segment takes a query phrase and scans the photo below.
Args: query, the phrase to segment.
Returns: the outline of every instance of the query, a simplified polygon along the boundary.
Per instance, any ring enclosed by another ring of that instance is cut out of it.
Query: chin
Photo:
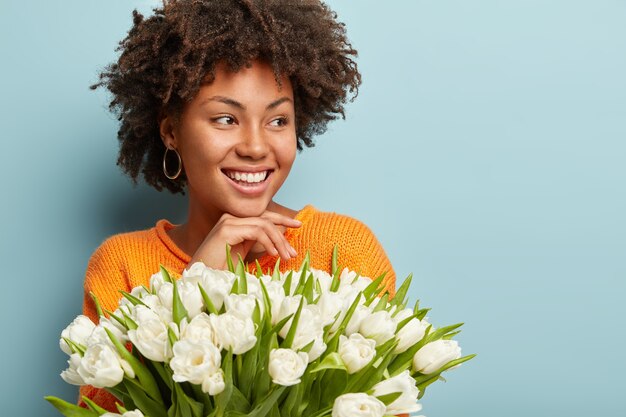
[[[239,217],[260,217],[266,210],[269,204],[268,202],[262,201],[247,201],[232,207],[227,208],[227,212],[234,216]]]

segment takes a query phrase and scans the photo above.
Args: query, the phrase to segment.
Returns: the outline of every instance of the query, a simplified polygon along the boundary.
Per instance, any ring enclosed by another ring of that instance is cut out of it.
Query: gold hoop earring
[[[173,180],[177,179],[179,176],[182,170],[182,161],[180,156],[176,149],[171,149],[167,147],[163,157],[163,170],[164,174],[168,179]],[[176,172],[174,175],[170,175],[167,170],[166,162],[167,158],[167,153],[171,150],[175,153],[175,154],[178,160],[178,167]]]

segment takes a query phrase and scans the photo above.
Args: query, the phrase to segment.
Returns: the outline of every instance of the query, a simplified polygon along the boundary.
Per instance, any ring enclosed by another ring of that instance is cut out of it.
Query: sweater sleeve
[[[365,276],[375,279],[385,272],[383,283],[385,290],[389,291],[391,297],[395,296],[395,284],[396,276],[390,261],[381,244],[369,227],[359,220],[346,216],[335,214],[334,227],[328,231],[330,240],[338,243],[338,263],[341,268],[346,267]]]
[[[93,254],[90,259],[87,267],[84,284],[83,314],[96,323],[99,322],[95,304],[90,295],[92,292],[98,299],[103,310],[114,311],[117,307],[120,296],[120,290],[127,291],[131,290],[128,280],[124,272],[123,263],[118,251],[115,236],[104,242]],[[114,396],[105,390],[86,385],[80,387],[79,405],[86,407],[82,399],[84,395],[108,411],[117,412],[115,404],[117,400]]]

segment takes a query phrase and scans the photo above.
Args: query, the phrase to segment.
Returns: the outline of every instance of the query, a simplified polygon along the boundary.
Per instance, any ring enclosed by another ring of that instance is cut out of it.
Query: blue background
[[[334,123],[316,147],[302,152],[276,201],[297,209],[310,202],[321,209],[352,215],[368,224],[382,242],[400,278],[414,271],[411,298],[433,308],[430,318],[436,326],[465,321],[459,340],[465,353],[479,353],[476,359],[447,374],[448,382],[432,385],[422,403],[428,417],[477,416],[624,416],[625,334],[626,154],[626,2],[615,0],[486,0],[352,1],[331,1],[359,54],[364,83],[357,100],[348,107],[347,120]],[[87,89],[103,66],[116,58],[115,47],[130,26],[133,7],[146,11],[158,2],[121,0],[1,1],[0,6],[0,116],[3,189],[1,216],[2,297],[1,388],[3,416],[56,416],[41,397],[50,393],[74,401],[76,391],[57,376],[65,367],[65,356],[57,347],[59,332],[81,311],[83,271],[91,251],[109,234],[152,226],[158,218],[184,220],[185,200],[133,185],[116,169],[117,120],[107,112],[107,95]]]

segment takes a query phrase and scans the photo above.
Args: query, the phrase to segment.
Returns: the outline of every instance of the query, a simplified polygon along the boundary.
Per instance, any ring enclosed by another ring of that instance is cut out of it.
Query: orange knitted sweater
[[[93,254],[86,270],[83,313],[97,323],[97,312],[88,292],[93,292],[98,298],[103,309],[114,311],[121,297],[120,290],[129,291],[139,285],[149,286],[149,279],[162,265],[176,276],[180,276],[191,259],[190,255],[185,253],[175,245],[165,231],[175,227],[166,220],[159,220],[156,226],[147,230],[119,234],[108,238]],[[284,235],[298,253],[297,257],[280,263],[280,271],[299,269],[307,250],[310,254],[311,266],[317,269],[330,271],[333,246],[338,245],[338,265],[358,272],[363,276],[376,277],[386,272],[385,287],[393,297],[395,293],[395,273],[381,245],[368,227],[356,219],[335,213],[320,211],[308,204],[294,217],[303,223],[300,228],[288,228]],[[84,385],[79,392],[108,410],[116,411],[115,398],[107,391]],[[278,257],[266,255],[258,259],[264,271],[273,267]],[[256,264],[248,264],[248,269],[252,272]]]

